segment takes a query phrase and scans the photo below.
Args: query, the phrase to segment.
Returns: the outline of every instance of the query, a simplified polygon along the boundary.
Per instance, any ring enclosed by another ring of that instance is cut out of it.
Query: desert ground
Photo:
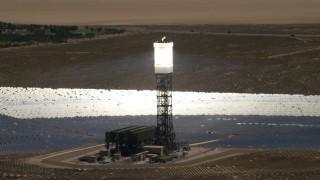
[[[319,151],[305,150],[296,151],[290,150],[275,150],[265,151],[250,149],[232,148],[230,149],[222,149],[222,152],[198,159],[192,161],[192,163],[185,163],[182,165],[177,165],[173,163],[162,165],[163,164],[127,166],[123,165],[101,169],[87,169],[83,168],[71,169],[62,169],[46,168],[39,166],[26,163],[26,159],[35,155],[30,154],[6,155],[0,156],[0,177],[4,179],[143,179],[220,179],[319,179]]]
[[[284,94],[294,94],[319,95],[320,76],[319,72],[320,64],[320,50],[319,25],[229,25],[201,25],[197,26],[121,26],[127,30],[125,34],[112,37],[105,37],[62,44],[43,45],[20,48],[0,49],[0,85],[14,87],[82,88],[123,89],[153,90],[155,88],[153,58],[153,42],[160,39],[165,35],[169,41],[174,41],[174,65],[173,90],[178,91],[221,92]]]
[[[155,89],[152,43],[165,35],[175,43],[174,50],[174,90],[182,91],[273,93],[319,95],[320,76],[319,71],[320,52],[319,25],[211,25],[189,26],[121,26],[127,29],[126,34],[109,37],[102,37],[95,39],[77,41],[61,44],[53,44],[3,49],[0,50],[0,85],[18,87],[85,88],[124,89]],[[75,169],[47,168],[26,163],[26,159],[40,154],[9,154],[0,156],[0,179],[142,179],[280,179],[319,179],[319,153],[318,149],[308,150],[292,150],[288,149],[256,151],[245,148],[240,154],[230,157],[222,157],[207,156],[204,163],[198,161],[187,166],[124,167],[105,169]]]
[[[128,31],[124,35],[56,45],[46,45],[24,48],[0,49],[0,86],[27,87],[129,89],[154,89],[153,49],[151,44],[165,35],[175,43],[174,52],[174,90],[181,91],[273,93],[319,95],[319,89],[320,81],[319,77],[320,29],[320,12],[320,0],[273,0],[265,1],[245,0],[241,1],[231,0],[226,1],[212,0],[157,0],[153,1],[145,0],[97,0],[93,1],[85,0],[59,0],[55,1],[43,0],[2,0],[0,4],[0,20],[15,23],[59,24],[76,25],[115,25]]]
[[[93,1],[85,0],[0,0],[0,21],[20,23],[79,25],[110,25],[127,30],[125,34],[76,41],[60,44],[43,44],[34,46],[0,49],[0,86],[23,87],[129,89],[148,90],[155,90],[152,42],[159,40],[164,36],[174,43],[174,64],[173,91],[180,91],[259,93],[267,93],[319,95],[320,75],[320,12],[320,0],[264,0],[260,1],[252,0],[221,0],[97,0]],[[71,169],[46,168],[36,165],[26,164],[26,159],[40,154],[6,154],[0,156],[0,179],[160,179],[319,179],[319,150],[267,150],[259,151],[243,148],[245,152],[238,155],[217,160],[208,155],[206,163],[197,163],[187,166],[110,168],[105,170]]]
[[[56,24],[93,25],[128,24],[132,25],[161,24],[283,24],[320,23],[320,1],[316,0],[243,0],[151,0],[57,0],[53,1],[49,0],[0,0],[0,20],[16,23]]]

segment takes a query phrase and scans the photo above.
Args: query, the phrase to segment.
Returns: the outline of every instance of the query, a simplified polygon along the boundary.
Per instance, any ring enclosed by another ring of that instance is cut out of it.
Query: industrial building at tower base
[[[173,125],[172,104],[172,87],[173,65],[173,42],[165,42],[165,36],[161,42],[156,42],[153,44],[154,50],[154,62],[156,86],[157,112],[155,123],[156,126],[140,126],[134,125],[110,131],[105,133],[106,150],[98,153],[96,160],[103,160],[102,162],[116,161],[120,161],[124,157],[130,157],[130,161],[145,161],[146,158],[151,163],[165,163],[171,161],[175,158],[181,157],[187,154],[190,149],[187,143],[177,144]],[[92,161],[91,157],[82,159],[85,160]]]

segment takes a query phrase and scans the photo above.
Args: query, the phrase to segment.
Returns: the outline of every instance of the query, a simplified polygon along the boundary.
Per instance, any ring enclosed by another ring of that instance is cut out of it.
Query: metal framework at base
[[[157,126],[155,140],[155,144],[165,146],[166,149],[169,150],[175,149],[176,144],[175,139],[175,132],[173,127],[172,108],[172,73],[167,73],[169,74],[156,74],[156,78],[157,98]]]

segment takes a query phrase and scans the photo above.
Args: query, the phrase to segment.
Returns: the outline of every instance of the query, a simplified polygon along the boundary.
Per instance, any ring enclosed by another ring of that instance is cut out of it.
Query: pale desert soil
[[[238,179],[319,179],[319,152],[314,150],[276,150],[256,151],[253,149],[231,149],[225,152],[242,152],[241,155],[219,159],[215,156],[207,156],[206,162],[199,158],[200,165],[193,161],[195,164],[176,167],[174,163],[146,167],[137,165],[123,168],[112,168],[97,170],[86,170],[82,171],[78,169],[77,170],[44,168],[37,166],[21,163],[22,160],[31,156],[29,155],[12,155],[1,157],[1,165],[7,169],[0,171],[0,177],[14,179],[56,179],[56,177],[63,179],[78,179],[81,177],[84,179],[105,179],[106,176],[109,179],[159,179],[159,177],[165,177],[163,179]],[[17,169],[24,169],[18,172]],[[216,155],[221,155],[221,152]]]
[[[319,52],[320,42],[319,38],[305,38],[286,36],[251,36],[219,35],[200,33],[139,32],[139,33],[104,39],[98,39],[76,43],[12,49],[0,51],[0,86],[17,87],[79,88],[112,89],[128,89],[153,90],[155,86],[152,42],[160,38],[165,34],[167,38],[175,43],[174,52],[174,63],[173,90],[178,91],[221,92],[283,94],[294,94],[319,95],[320,76],[319,71],[320,65]],[[233,32],[237,28],[232,28]]]
[[[220,0],[53,0],[0,0],[0,20],[17,23],[63,24],[77,24],[75,25],[94,24],[104,25],[111,24],[214,24],[285,24],[308,23],[320,23],[320,0]]]

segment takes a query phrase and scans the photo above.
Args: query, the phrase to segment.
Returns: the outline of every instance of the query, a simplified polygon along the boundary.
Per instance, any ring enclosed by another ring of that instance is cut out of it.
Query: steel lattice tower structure
[[[156,82],[157,94],[157,126],[155,140],[155,144],[159,145],[163,145],[167,150],[171,150],[175,148],[175,132],[173,127],[172,106],[172,85],[173,63],[173,54],[172,50],[173,46],[173,42],[162,42],[160,43],[154,43],[155,67]]]

